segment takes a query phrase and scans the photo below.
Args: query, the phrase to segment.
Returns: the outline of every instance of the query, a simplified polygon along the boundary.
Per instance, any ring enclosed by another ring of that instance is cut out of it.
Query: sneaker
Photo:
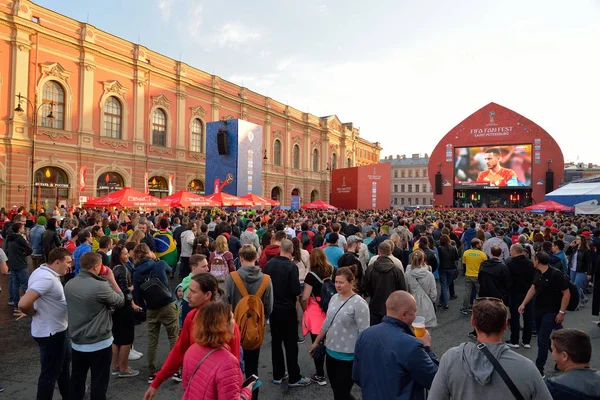
[[[531,349],[531,345],[528,343],[526,344],[524,343],[522,344],[523,348],[527,349]]]
[[[537,332],[535,331],[533,332],[532,333],[532,337],[537,337]]]
[[[299,387],[305,387],[310,385],[311,384],[311,380],[309,378],[303,377],[300,380],[294,383],[288,383],[288,387],[290,388]]]
[[[590,298],[584,297],[586,298],[581,299],[581,304],[584,305],[588,303],[589,299]]]
[[[138,375],[139,375],[139,371],[130,368],[129,370],[121,372],[118,375],[119,378],[125,378],[134,377]]]
[[[283,381],[283,380],[287,380],[289,377],[288,373],[286,372],[282,378],[278,380],[273,379],[272,383],[276,385],[281,385]]]
[[[0,392],[3,392],[4,390],[3,386],[1,384],[0,386]]]
[[[505,343],[508,347],[513,348],[518,348],[521,346],[518,344],[514,344],[509,341],[505,341]]]
[[[469,332],[468,335],[469,338],[475,340],[477,340],[477,335],[473,332]]]
[[[15,305],[14,301],[9,301],[8,304],[10,306],[14,306]]]
[[[439,308],[443,308],[443,304],[441,303],[440,303],[436,306]]]
[[[154,381],[155,377],[155,374],[151,374],[148,378],[148,384],[150,384]]]
[[[177,372],[172,375],[172,380],[176,381],[177,382],[182,382],[182,377],[181,373]]]
[[[136,352],[133,351],[135,350],[130,350],[130,352],[128,356],[128,360],[131,361],[135,361],[140,359],[142,357]]]
[[[314,375],[309,379],[313,382],[316,383],[321,386],[327,385],[327,382],[325,377],[323,376]]]
[[[469,310],[464,308],[462,308],[459,310],[461,314],[465,315],[469,315]]]
[[[458,298],[458,296],[456,295],[451,295],[450,298],[452,300],[454,300]]]
[[[111,367],[111,374],[112,376],[116,376],[120,374],[120,372],[121,372],[119,368],[115,369],[112,369]]]
[[[306,340],[307,339],[303,336],[298,336],[297,343],[299,344],[303,344]]]
[[[139,356],[140,358],[143,357],[143,353],[140,352],[136,350],[132,347],[130,351],[130,353],[133,352],[134,354]]]
[[[443,309],[444,311],[448,311],[449,309],[449,305],[445,304],[447,305],[443,305]]]

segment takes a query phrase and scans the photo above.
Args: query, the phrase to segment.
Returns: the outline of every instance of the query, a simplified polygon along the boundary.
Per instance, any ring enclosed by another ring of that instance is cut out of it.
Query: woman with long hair
[[[354,384],[352,378],[352,370],[356,340],[361,332],[369,327],[370,318],[368,305],[364,299],[353,291],[354,275],[349,267],[342,267],[337,270],[335,276],[335,284],[337,292],[330,300],[326,318],[318,335],[310,348],[309,353],[314,356],[318,344],[325,338],[326,363],[328,375],[335,400],[342,400],[355,399],[351,394],[351,390]]]
[[[128,242],[133,242],[137,244],[140,244],[143,239],[144,239],[145,235],[141,230],[135,230],[131,236],[129,237]]]
[[[230,305],[219,302],[215,302],[206,305],[195,320],[194,339],[195,343],[186,351],[183,362],[183,382],[184,394],[182,399],[188,400],[197,399],[213,400],[224,399],[249,399],[252,395],[252,384],[242,388],[242,384],[244,380],[242,373],[239,367],[239,361],[228,351],[227,344],[233,335],[235,322]]]
[[[233,255],[229,250],[227,238],[223,235],[218,235],[215,241],[215,251],[211,252],[209,258],[209,267],[210,273],[214,275],[219,281],[220,288],[223,289],[223,282],[225,281],[225,277],[231,272],[235,271]]]
[[[435,302],[437,297],[437,293],[434,275],[429,271],[425,262],[425,253],[419,249],[411,253],[411,263],[405,274],[405,278],[407,289],[413,296],[417,304],[417,315],[425,317],[425,326],[429,328],[437,326],[437,320],[435,312]]]
[[[588,279],[591,279],[592,271],[591,252],[588,240],[584,235],[577,235],[575,240],[571,243],[566,252],[568,258],[570,279],[578,288],[581,303],[584,304],[588,302],[588,298],[584,295],[584,290],[587,286]]]
[[[291,239],[293,244],[292,260],[298,268],[299,274],[299,278],[300,282],[303,282],[307,273],[311,270],[310,263],[310,255],[308,251],[302,248],[302,245],[299,238],[295,237]]]
[[[113,248],[110,268],[112,269],[116,281],[125,297],[125,302],[122,307],[116,308],[112,316],[113,323],[112,332],[113,336],[112,353],[112,365],[111,374],[121,378],[138,376],[139,371],[131,369],[128,365],[129,354],[134,340],[134,311],[141,311],[140,307],[134,304],[132,295],[133,289],[132,276],[131,272],[127,266],[130,263],[128,250],[123,246],[117,246]]]
[[[310,261],[311,269],[307,274],[304,281],[304,287],[301,300],[301,306],[303,310],[302,323],[302,332],[305,337],[309,332],[312,340],[313,344],[314,343],[326,318],[326,314],[321,308],[318,302],[321,300],[321,290],[324,282],[331,279],[333,271],[333,267],[329,264],[325,252],[320,248],[314,248],[310,255]],[[323,354],[319,354],[313,357],[316,370],[315,375],[311,376],[310,380],[324,386],[327,382],[325,378],[324,367],[325,358]]]
[[[204,234],[201,234],[196,237],[193,247],[195,249],[193,250],[194,254],[200,254],[206,256],[207,259],[209,259],[210,255],[209,239],[208,235]]]

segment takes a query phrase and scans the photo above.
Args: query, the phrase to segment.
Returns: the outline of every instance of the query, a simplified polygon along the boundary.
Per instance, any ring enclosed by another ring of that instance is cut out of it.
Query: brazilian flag
[[[175,267],[178,261],[176,244],[170,231],[169,230],[155,232],[153,236],[155,241],[156,247],[155,253],[158,258],[166,262],[170,267]]]

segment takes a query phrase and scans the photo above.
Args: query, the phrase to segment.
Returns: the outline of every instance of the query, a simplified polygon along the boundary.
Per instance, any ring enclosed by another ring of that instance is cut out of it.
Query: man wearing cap
[[[338,268],[346,267],[350,267],[355,277],[354,285],[358,292],[361,286],[360,286],[364,273],[363,269],[362,264],[359,259],[358,254],[362,241],[361,237],[354,235],[352,235],[347,238],[347,244],[348,248],[346,252],[340,257],[337,264]]]
[[[501,255],[500,260],[506,261],[510,257],[510,253],[507,245],[503,238],[504,236],[504,230],[499,228],[495,229],[495,236],[485,241],[483,245],[483,250],[486,254],[488,258],[492,258],[491,249],[496,246],[500,247],[501,251]]]
[[[36,269],[45,262],[43,250],[43,242],[42,238],[46,229],[45,226],[47,222],[47,218],[43,215],[40,215],[37,219],[36,223],[29,233],[30,237],[30,242],[32,249],[32,258],[33,268]]]

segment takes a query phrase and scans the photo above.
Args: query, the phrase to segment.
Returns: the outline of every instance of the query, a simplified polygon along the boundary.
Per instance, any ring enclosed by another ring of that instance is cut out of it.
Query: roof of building
[[[412,157],[407,157],[404,155],[401,156],[399,155],[394,158],[390,156],[380,160],[382,162],[388,162],[392,164],[392,167],[398,167],[421,166],[427,166],[429,161],[428,155],[422,156],[418,154],[413,154]]]

